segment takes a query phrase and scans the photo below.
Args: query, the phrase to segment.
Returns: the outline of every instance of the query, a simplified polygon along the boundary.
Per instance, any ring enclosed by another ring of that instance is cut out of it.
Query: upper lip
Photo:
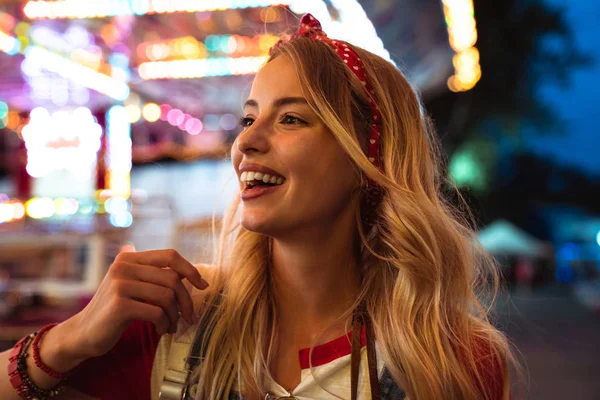
[[[261,172],[264,174],[268,174],[274,176],[272,175],[279,177],[283,177],[283,175],[274,170],[262,165],[255,163],[241,163],[239,169],[240,177],[242,172],[247,171]]]

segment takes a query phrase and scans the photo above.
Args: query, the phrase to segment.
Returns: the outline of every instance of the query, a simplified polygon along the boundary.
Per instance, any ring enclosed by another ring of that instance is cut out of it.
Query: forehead
[[[295,66],[287,56],[279,56],[266,64],[257,74],[253,82],[249,98],[256,100],[259,104],[262,102],[270,102],[271,100],[283,97],[302,97],[303,93]]]

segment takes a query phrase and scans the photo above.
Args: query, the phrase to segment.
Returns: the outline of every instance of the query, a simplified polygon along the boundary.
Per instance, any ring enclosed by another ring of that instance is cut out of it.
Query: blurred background
[[[279,33],[294,31],[303,12],[315,14],[330,37],[347,40],[384,57],[402,69],[419,92],[435,122],[447,156],[448,173],[470,205],[478,222],[480,242],[497,257],[506,287],[496,306],[498,326],[514,341],[527,368],[528,399],[600,399],[600,155],[600,136],[594,119],[600,116],[596,98],[600,93],[600,6],[593,0],[83,0],[0,0],[0,351],[12,346],[20,337],[48,323],[65,319],[84,308],[118,252],[174,247],[192,261],[207,261],[212,254],[211,215],[220,216],[238,187],[227,153],[239,130],[238,119],[252,79]]]

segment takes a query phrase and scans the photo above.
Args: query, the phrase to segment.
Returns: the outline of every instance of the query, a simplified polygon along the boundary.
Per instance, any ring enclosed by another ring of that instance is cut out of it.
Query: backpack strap
[[[195,367],[199,364],[201,359],[204,355],[201,347],[203,338],[210,338],[212,331],[208,331],[208,323],[221,301],[221,294],[210,304],[210,309],[205,313],[200,321],[196,324],[188,327],[181,335],[176,338],[172,337],[170,344],[166,343],[162,351],[166,353],[166,364],[163,370],[164,372],[158,395],[158,400],[181,400],[187,397],[190,376]],[[156,357],[154,361],[160,363],[160,357]],[[164,361],[165,356],[161,354]],[[160,349],[160,342],[157,354]],[[185,324],[182,320],[180,323]]]
[[[196,324],[187,329],[183,334],[176,338],[172,337],[170,345],[167,349],[166,364],[163,377],[158,396],[158,400],[180,400],[184,398],[184,391],[188,373],[186,366],[186,359],[192,346],[194,334],[199,327]]]

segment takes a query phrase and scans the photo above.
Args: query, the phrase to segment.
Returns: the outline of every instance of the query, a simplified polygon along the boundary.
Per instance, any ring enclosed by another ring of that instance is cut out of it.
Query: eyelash
[[[303,120],[297,117],[290,115],[285,115],[281,118],[280,122],[284,121],[287,118],[293,119],[295,122],[290,123],[290,125],[295,125],[306,124],[306,121]],[[242,128],[246,128],[250,126],[254,121],[254,119],[249,117],[241,117],[239,123]]]

